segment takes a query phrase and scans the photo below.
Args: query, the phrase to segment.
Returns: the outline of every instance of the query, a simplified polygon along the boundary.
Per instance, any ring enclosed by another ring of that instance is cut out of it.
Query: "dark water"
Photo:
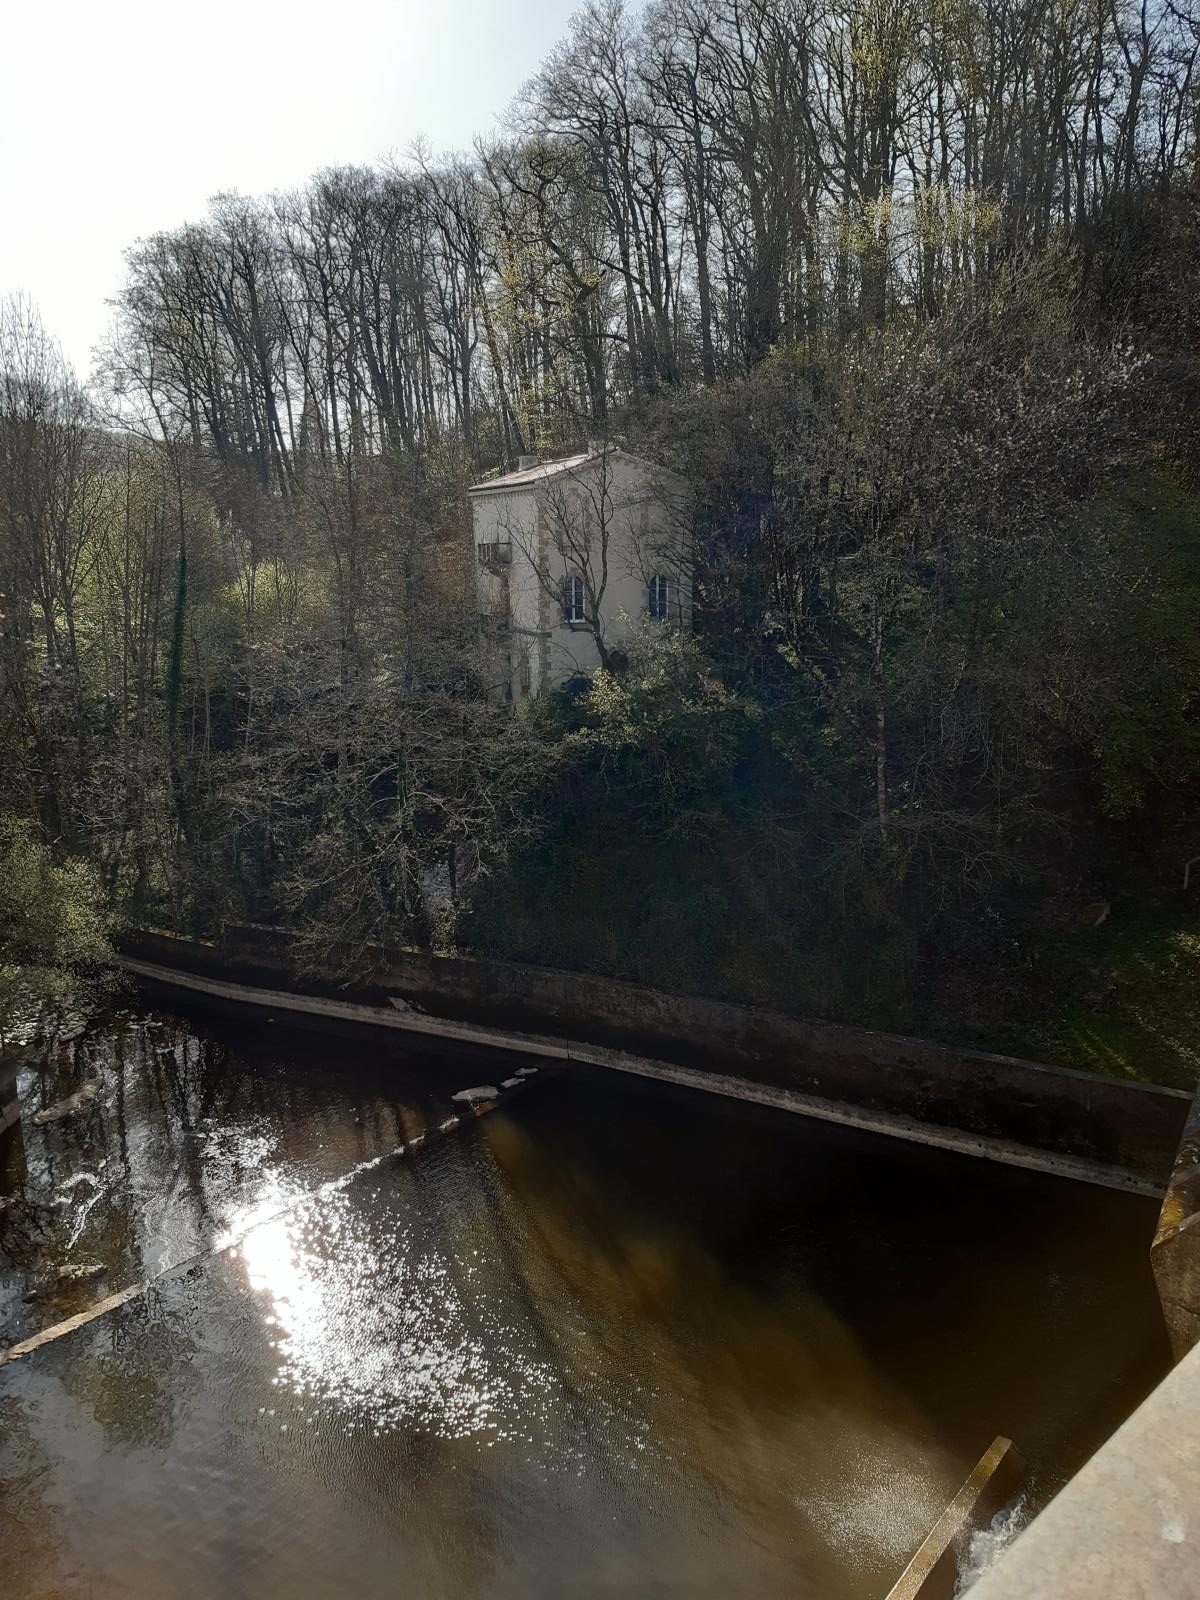
[[[31,1130],[6,1179],[37,1195],[87,1169],[105,1183],[74,1246],[110,1263],[105,1281],[73,1289],[86,1300],[174,1261],[143,1297],[0,1370],[0,1484],[6,1597],[422,1596],[879,1597],[996,1432],[1014,1437],[1034,1466],[1034,1499],[1047,1496],[1165,1370],[1166,1349],[1147,1261],[1153,1203],[828,1127],[686,1091],[585,1071],[543,1079],[499,1112],[336,1181],[443,1115],[452,1089],[497,1078],[476,1060],[408,1057],[366,1046],[135,1017],[81,1051],[105,1085],[84,1119]],[[11,1303],[60,1247],[61,1230],[9,1274]],[[75,1230],[78,1184],[56,1229]]]

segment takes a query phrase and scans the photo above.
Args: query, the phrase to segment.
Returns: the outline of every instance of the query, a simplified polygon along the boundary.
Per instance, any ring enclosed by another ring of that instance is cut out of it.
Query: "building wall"
[[[538,544],[538,512],[534,494],[528,491],[475,496],[472,504],[475,544],[507,543],[510,547],[510,564],[504,577],[498,577],[477,563],[481,614],[503,611],[508,618],[508,638],[495,641],[492,650],[497,685],[506,684],[513,701],[537,691],[542,676],[540,662],[544,649],[541,636],[545,626],[541,604],[541,587],[532,555]]]
[[[649,578],[658,573],[669,578],[671,624],[691,627],[690,540],[686,486],[635,459],[614,451],[600,464],[549,479],[535,490],[475,495],[473,505],[476,544],[507,540],[512,546],[506,593],[510,616],[510,680],[513,699],[559,685],[577,673],[590,674],[601,664],[594,630],[587,624],[567,624],[557,597],[561,581],[572,569],[584,577],[589,594],[599,594],[600,631],[608,649],[627,647],[643,630],[657,625],[648,616]],[[495,581],[481,569],[481,609],[486,609]]]

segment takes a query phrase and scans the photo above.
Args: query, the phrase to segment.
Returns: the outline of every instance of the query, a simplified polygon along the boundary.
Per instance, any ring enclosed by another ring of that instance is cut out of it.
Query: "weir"
[[[289,941],[276,929],[229,929],[220,946],[145,930],[127,939],[122,963],[133,976],[166,989],[337,1025],[364,1026],[509,1049],[646,1076],[946,1149],[1161,1198],[1171,1172],[1191,1100],[1183,1091],[1114,1081],[1009,1057],[802,1019],[771,1011],[660,992],[613,980],[512,964],[422,955],[380,957],[373,981],[349,990],[297,978]]]
[[[1014,1499],[1026,1475],[1026,1464],[1012,1441],[998,1435],[913,1556],[888,1594],[887,1600],[954,1600],[972,1535],[984,1527]]]

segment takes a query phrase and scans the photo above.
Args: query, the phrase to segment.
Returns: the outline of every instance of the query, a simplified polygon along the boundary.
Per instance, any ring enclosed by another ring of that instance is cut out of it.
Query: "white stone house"
[[[470,487],[481,620],[499,693],[506,699],[522,699],[613,662],[641,631],[655,626],[691,627],[691,496],[685,479],[614,446],[590,445],[588,451],[544,464],[523,456],[516,471]]]

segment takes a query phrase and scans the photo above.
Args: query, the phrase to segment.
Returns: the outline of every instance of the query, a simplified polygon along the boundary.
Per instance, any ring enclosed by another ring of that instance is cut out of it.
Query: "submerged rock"
[[[58,1282],[62,1283],[90,1281],[105,1274],[107,1268],[101,1263],[82,1263],[59,1266],[56,1276]]]
[[[510,1089],[521,1086],[523,1079],[517,1075],[509,1078],[502,1080],[501,1087],[505,1089]]]
[[[470,1104],[496,1099],[500,1092],[497,1087],[490,1085],[483,1085],[462,1090],[452,1095],[452,1101]]]
[[[93,1079],[86,1081],[78,1091],[34,1115],[31,1120],[37,1126],[63,1119],[86,1108],[95,1097],[98,1089],[98,1080]]]

